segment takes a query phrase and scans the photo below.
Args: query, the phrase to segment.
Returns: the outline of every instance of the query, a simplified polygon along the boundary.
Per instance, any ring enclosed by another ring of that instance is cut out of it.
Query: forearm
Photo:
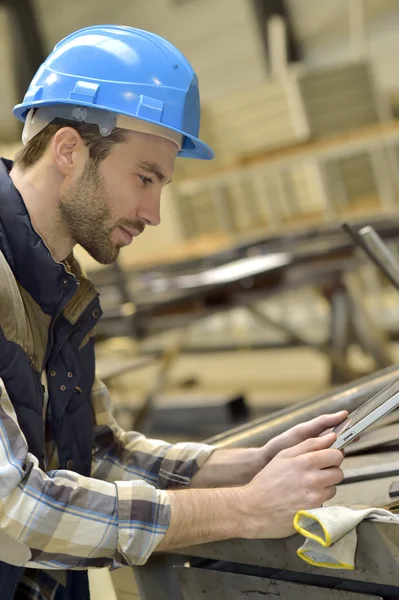
[[[143,480],[159,489],[164,489],[176,487],[188,487],[191,483],[192,477],[209,457],[214,449],[206,444],[190,443],[171,444],[161,440],[151,439],[137,432],[132,431],[126,432],[118,425],[112,415],[112,402],[107,388],[101,381],[97,379],[92,392],[92,401],[96,419],[91,477],[109,482]]]
[[[40,469],[37,458],[28,452],[26,441],[20,430],[14,409],[7,395],[2,391],[0,406],[0,423],[3,433],[0,437],[0,560],[10,564],[32,568],[60,569],[84,568],[124,564],[138,565],[144,563],[162,538],[168,528],[170,513],[166,492],[156,489],[142,480],[110,483],[82,476],[72,471],[64,470],[45,472]]]
[[[253,478],[266,464],[266,457],[262,454],[261,449],[253,448],[248,449],[239,449],[215,450],[213,454],[209,457],[198,472],[194,476],[192,480],[191,487],[197,488],[212,487],[223,487],[244,485],[250,482]]]
[[[81,476],[71,471],[61,470],[45,473],[38,468],[37,459],[27,455],[27,472],[17,487],[8,494],[5,502],[0,502],[0,533],[5,533],[12,542],[18,542],[13,562],[4,552],[8,552],[0,535],[0,550],[1,560],[34,568],[61,569],[76,569],[115,565],[139,565],[145,563],[165,533],[169,524],[170,512],[166,492],[158,490],[142,481],[109,483]],[[6,485],[2,476],[0,482],[5,489]]]
[[[245,527],[246,519],[244,509],[245,503],[244,499],[245,493],[242,487],[236,488],[206,489],[202,490],[196,489],[167,491],[171,509],[171,516],[168,529],[156,551],[164,551],[192,545],[241,537],[245,537]]]

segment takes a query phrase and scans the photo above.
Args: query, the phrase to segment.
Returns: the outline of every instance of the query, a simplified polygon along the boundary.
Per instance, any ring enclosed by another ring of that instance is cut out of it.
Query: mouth
[[[139,236],[141,232],[136,229],[128,227],[123,226],[119,226],[122,230],[128,234],[131,238],[135,237]]]
[[[134,235],[127,229],[123,227],[119,226],[118,229],[121,235],[120,236],[122,239],[123,245],[129,245],[132,243]]]
[[[140,235],[143,232],[133,227],[119,225],[116,229],[118,232],[121,246],[126,246],[131,244],[134,238]]]

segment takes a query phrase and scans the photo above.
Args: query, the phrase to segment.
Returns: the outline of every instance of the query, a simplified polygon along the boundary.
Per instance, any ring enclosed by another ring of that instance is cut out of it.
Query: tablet
[[[336,442],[332,446],[332,448],[342,449],[377,421],[395,409],[399,406],[399,378],[395,380],[367,401],[356,410],[349,415],[348,418],[332,431],[338,435]]]

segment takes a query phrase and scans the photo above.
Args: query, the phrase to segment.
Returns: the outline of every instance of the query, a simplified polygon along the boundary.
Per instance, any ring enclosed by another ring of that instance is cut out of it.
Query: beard
[[[64,193],[60,201],[60,211],[62,219],[74,241],[79,244],[98,262],[105,265],[111,264],[117,260],[122,245],[115,244],[112,240],[112,233],[118,225],[132,227],[141,232],[144,228],[143,223],[126,219],[121,219],[111,227],[112,216],[105,184],[99,172],[98,164],[90,158],[80,179]]]

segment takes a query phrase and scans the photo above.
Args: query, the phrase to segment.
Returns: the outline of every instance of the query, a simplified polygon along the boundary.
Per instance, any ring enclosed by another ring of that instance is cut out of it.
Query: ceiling
[[[208,12],[207,38],[204,42],[204,29],[198,34],[196,20],[190,17],[193,13],[193,6],[205,6],[204,0],[101,0],[32,0],[37,13],[46,53],[50,52],[56,42],[74,30],[84,26],[109,22],[117,22],[152,30],[162,35],[174,30],[183,51],[196,45],[196,63],[206,60],[200,48],[217,38],[218,32],[213,25],[217,21],[219,29],[224,15],[217,20],[214,13],[223,6],[223,0],[213,0]],[[344,57],[349,38],[348,0],[285,0],[291,14],[296,37],[303,48],[305,57],[310,64],[324,61],[327,55],[333,60],[335,49],[342,47],[341,58]],[[12,106],[19,100],[13,64],[12,45],[12,30],[4,6],[0,5],[0,47],[1,65],[0,92],[2,100],[0,107],[0,141],[14,141],[19,133],[18,125],[11,117]],[[364,0],[367,35],[372,35],[374,30],[383,30],[391,23],[399,23],[399,0]],[[396,74],[396,47],[393,51],[391,39],[381,34],[379,42],[373,41],[374,52],[381,57],[381,71],[390,60],[394,70],[384,75],[387,82],[396,86],[396,77],[392,77],[392,72]],[[237,30],[232,38],[230,47],[220,49],[218,55],[214,57],[214,63],[221,62],[234,51],[243,56],[242,60],[254,61],[253,52],[259,52],[259,63],[263,60],[261,46],[254,45],[246,60],[245,50],[248,40],[241,48],[237,41],[239,23],[242,13],[237,13]],[[235,7],[240,2],[251,7],[251,0],[236,0]],[[220,77],[218,72],[214,79],[215,86]],[[392,34],[392,40],[397,37],[396,30]],[[257,35],[252,33],[252,39]]]
[[[292,17],[296,36],[300,43],[305,44],[328,42],[344,37],[349,38],[350,33],[349,24],[349,13],[350,3],[354,8],[359,0],[336,0],[332,2],[327,0],[286,0],[286,4]],[[399,15],[399,2],[395,0],[363,0],[363,6],[366,28],[373,28],[379,20],[385,20],[393,15]]]

